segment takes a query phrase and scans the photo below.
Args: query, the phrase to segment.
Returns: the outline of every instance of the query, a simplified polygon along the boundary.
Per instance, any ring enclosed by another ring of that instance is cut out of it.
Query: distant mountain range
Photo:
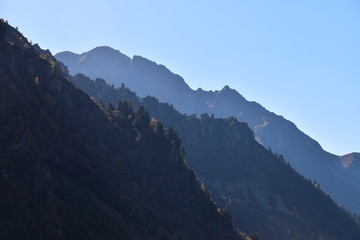
[[[360,227],[359,220],[334,202],[330,196],[321,191],[319,184],[300,175],[285,161],[282,155],[274,153],[260,144],[247,124],[233,117],[217,118],[211,113],[203,113],[199,116],[182,114],[171,105],[161,102],[153,97],[140,98],[122,84],[117,88],[108,84],[102,79],[93,80],[82,74],[70,76],[65,65],[55,59],[50,52],[30,43],[19,31],[0,19],[0,207],[0,239],[44,239],[66,240],[70,239],[197,240],[282,240],[295,239],[353,240],[360,238]],[[207,109],[215,109],[223,104],[221,100],[233,95],[237,100],[240,94],[226,86],[223,91],[209,92],[198,90],[203,100],[213,95]],[[352,153],[338,158],[336,162],[352,176],[357,172],[359,154]],[[180,77],[161,67],[166,73],[156,76],[170,76],[181,85]],[[131,79],[132,71],[141,71],[135,68],[127,73],[127,78]],[[164,89],[175,87],[168,83]],[[152,76],[150,69],[146,76]],[[162,95],[172,97],[167,92]]]
[[[225,117],[233,116],[249,125],[254,132],[257,141],[273,151],[283,155],[285,159],[301,174],[319,183],[322,190],[330,194],[333,199],[355,213],[360,215],[360,184],[359,153],[342,156],[338,156],[324,151],[317,142],[302,132],[290,121],[267,110],[256,102],[249,102],[235,90],[226,85],[221,91],[205,91],[199,88],[194,92],[179,75],[174,74],[165,67],[141,57],[135,55],[132,59],[109,47],[98,47],[87,52],[80,54],[65,52],[58,53],[54,56],[68,66],[70,74],[82,73],[94,79],[100,77],[117,87],[123,83],[141,97],[154,96],[162,102],[166,102],[171,104],[182,113],[199,115],[203,113],[213,114],[217,117]]]
[[[101,79],[92,80],[81,74],[77,74],[72,79],[73,83],[105,106],[130,104],[137,110],[141,105],[149,112],[150,116],[168,126],[172,126],[179,136],[185,149],[186,160],[200,178],[201,182],[205,183],[206,188],[210,190],[215,201],[222,207],[229,210],[234,220],[235,226],[246,232],[254,231],[260,233],[266,240],[289,239],[351,239],[360,235],[358,223],[354,222],[345,211],[337,206],[331,199],[320,190],[318,184],[305,179],[294,171],[284,160],[282,156],[276,155],[267,150],[256,141],[252,132],[246,123],[239,122],[233,117],[223,119],[203,114],[198,118],[181,114],[168,104],[161,103],[153,97],[140,98],[124,86],[120,88],[114,88]]]

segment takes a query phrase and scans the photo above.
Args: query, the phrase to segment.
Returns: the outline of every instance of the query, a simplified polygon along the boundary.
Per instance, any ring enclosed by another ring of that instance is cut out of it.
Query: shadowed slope
[[[0,153],[1,174],[0,179],[0,239],[205,239],[240,239],[228,216],[219,211],[197,181],[193,171],[188,169],[184,163],[179,139],[171,129],[163,128],[158,122],[150,122],[147,113],[140,109],[134,114],[131,108],[105,111],[86,94],[69,82],[58,63],[51,61],[51,56],[32,47],[20,33],[1,20],[0,23]]]
[[[141,97],[153,96],[164,102],[171,104],[182,113],[191,114],[195,113],[199,115],[205,112],[224,118],[233,116],[242,121],[247,122],[254,132],[256,139],[266,147],[283,155],[299,173],[321,184],[323,190],[330,194],[336,201],[355,213],[360,214],[360,174],[349,174],[348,170],[343,168],[338,156],[328,153],[321,148],[320,144],[302,132],[290,121],[267,110],[258,103],[248,101],[236,91],[226,86],[222,90],[216,91],[192,90],[180,76],[172,73],[162,65],[158,65],[144,58],[136,56],[125,63],[120,61],[113,61],[113,55],[124,56],[119,52],[108,47],[106,51],[101,51],[96,48],[80,55],[73,54],[71,58],[65,57],[66,53],[59,53],[54,55],[68,66],[72,74],[80,72],[92,78],[102,77],[108,82],[117,86],[124,83]],[[78,59],[87,55],[86,61],[74,63],[74,59]]]
[[[114,104],[120,101],[126,100],[131,102],[134,108],[143,105],[150,115],[168,126],[172,126],[178,133],[181,138],[186,151],[186,159],[213,194],[214,199],[222,206],[230,210],[237,227],[249,232],[254,231],[261,233],[265,239],[275,240],[280,239],[357,239],[360,235],[360,227],[353,217],[335,204],[330,197],[322,192],[317,184],[310,181],[297,174],[283,159],[267,150],[254,139],[253,133],[245,123],[239,122],[234,118],[221,119],[205,114],[198,118],[181,114],[168,104],[160,103],[153,97],[140,98],[124,86],[118,89],[111,86],[101,79],[91,80],[86,76],[79,74],[72,79],[75,85],[106,105],[110,102]]]

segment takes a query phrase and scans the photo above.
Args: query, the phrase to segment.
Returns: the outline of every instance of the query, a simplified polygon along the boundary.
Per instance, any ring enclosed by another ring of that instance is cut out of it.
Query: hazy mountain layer
[[[141,108],[135,114],[130,107],[125,105],[117,110],[111,109],[105,111],[86,94],[72,85],[68,80],[62,70],[62,66],[52,60],[51,54],[32,47],[20,33],[1,20],[0,25],[0,162],[0,239],[182,239],[242,239],[233,228],[230,217],[223,211],[217,208],[195,178],[194,172],[185,166],[179,138],[171,129],[165,128],[158,122],[150,120],[147,113]]]
[[[142,104],[152,117],[174,128],[178,133],[185,148],[186,158],[190,166],[194,168],[201,180],[212,193],[213,197],[221,206],[231,210],[236,226],[248,232],[254,231],[262,234],[265,240],[292,239],[355,239],[360,237],[359,226],[352,217],[334,203],[329,196],[325,194],[319,189],[317,184],[307,180],[298,174],[285,162],[281,156],[277,156],[267,150],[254,139],[253,133],[245,123],[239,122],[234,118],[221,119],[205,114],[198,118],[181,114],[168,104],[160,103],[153,97],[140,98],[123,86],[117,90],[101,79],[92,80],[81,74],[77,74],[73,79],[74,84],[105,105],[112,103],[115,107],[119,101],[128,100],[136,109]],[[123,106],[125,102],[120,102],[119,106]]]
[[[82,54],[76,54],[68,52],[57,53],[56,57],[67,65],[71,74],[82,73],[93,78],[101,77],[111,84],[118,86],[123,83],[142,97],[150,95],[156,97],[162,102],[173,104],[176,109],[183,113],[191,114],[195,113],[199,115],[205,112],[213,114],[217,117],[225,117],[233,116],[242,121],[247,122],[254,132],[257,140],[266,147],[284,155],[285,159],[301,174],[318,182],[323,190],[328,193],[338,202],[355,213],[360,214],[360,172],[352,169],[352,164],[344,168],[339,157],[324,151],[318,143],[302,132],[291,122],[267,110],[257,103],[248,101],[236,91],[226,86],[221,91],[204,91],[200,89],[193,91],[180,76],[172,73],[164,67],[139,56],[135,56],[131,59],[118,51],[107,47],[99,47]]]

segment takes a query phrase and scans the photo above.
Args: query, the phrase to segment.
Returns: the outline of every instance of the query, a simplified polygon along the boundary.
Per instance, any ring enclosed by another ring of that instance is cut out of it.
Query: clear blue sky
[[[117,0],[64,0],[60,1],[36,0],[32,1],[0,0],[0,16],[6,19],[30,39],[55,53],[65,50],[81,53],[100,45],[108,45],[130,56],[140,55],[164,65],[174,72],[182,76],[192,88],[219,89],[226,85],[236,89],[249,100],[257,101],[268,109],[292,121],[303,131],[318,141],[328,151],[338,154],[343,154],[360,150],[360,0],[304,0],[300,1],[280,0],[189,1],[131,0],[127,1]]]

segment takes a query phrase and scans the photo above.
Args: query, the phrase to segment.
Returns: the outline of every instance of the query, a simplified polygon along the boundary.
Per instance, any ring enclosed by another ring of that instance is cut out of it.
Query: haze
[[[354,151],[360,151],[359,101],[360,75],[360,3],[356,1],[279,1],[170,1],[71,1],[67,0],[55,3],[51,1],[29,1],[1,0],[0,5],[0,16],[6,19],[30,39],[55,53],[66,50],[80,53],[102,45],[108,45],[128,55],[140,55],[167,66],[170,70],[182,76],[192,88],[219,89],[226,85],[236,89],[249,100],[257,101],[268,109],[277,113],[292,121],[303,131],[318,141],[326,150],[336,154],[343,154]]]

